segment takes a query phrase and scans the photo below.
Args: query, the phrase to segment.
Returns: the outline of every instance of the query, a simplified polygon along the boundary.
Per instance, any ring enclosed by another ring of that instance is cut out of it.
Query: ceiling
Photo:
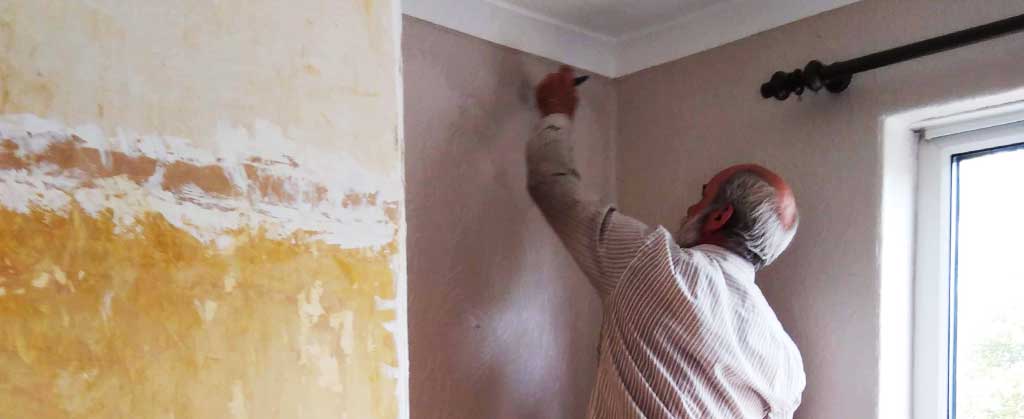
[[[617,38],[644,31],[650,28],[664,25],[699,11],[715,3],[724,3],[730,0],[653,0],[633,1],[611,0],[503,0],[504,4],[515,7],[602,35]],[[491,1],[500,4],[502,1]]]
[[[858,1],[854,0],[402,0],[403,13],[484,39],[611,77],[618,77],[718,46],[782,25]]]

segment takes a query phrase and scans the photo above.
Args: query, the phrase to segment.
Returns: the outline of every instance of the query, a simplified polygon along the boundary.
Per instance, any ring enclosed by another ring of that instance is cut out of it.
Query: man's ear
[[[727,205],[725,206],[714,210],[710,212],[702,229],[704,234],[713,233],[722,229],[730,219],[734,211],[733,205]]]

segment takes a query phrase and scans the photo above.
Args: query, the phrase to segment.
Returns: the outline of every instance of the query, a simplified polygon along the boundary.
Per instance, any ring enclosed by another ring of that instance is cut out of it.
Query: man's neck
[[[712,233],[714,234],[704,236],[699,239],[696,245],[708,244],[713,245],[732,251],[728,246],[728,241],[722,234],[716,233]]]
[[[742,253],[732,249],[727,239],[722,234],[714,234],[703,237],[697,242],[696,246],[703,245],[712,245],[720,248],[726,251],[740,259],[750,264],[754,271],[758,271],[752,262],[747,259]]]

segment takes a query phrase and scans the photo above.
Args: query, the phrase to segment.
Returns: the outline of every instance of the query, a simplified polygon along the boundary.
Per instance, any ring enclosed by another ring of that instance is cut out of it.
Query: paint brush
[[[590,76],[588,75],[582,75],[584,76],[579,76],[574,78],[573,81],[573,85],[575,86],[579,86],[588,80],[589,80]]]

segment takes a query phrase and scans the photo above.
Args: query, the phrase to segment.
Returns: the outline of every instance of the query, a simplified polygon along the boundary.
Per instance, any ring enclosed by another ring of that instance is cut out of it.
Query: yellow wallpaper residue
[[[0,325],[0,412],[26,418],[393,418],[399,416],[398,387],[399,362],[395,334],[397,299],[395,259],[399,251],[397,205],[311,169],[292,156],[210,155],[179,141],[176,146],[160,138],[139,138],[136,142],[88,141],[52,122],[0,115]]]
[[[394,340],[383,324],[394,320],[394,311],[376,309],[374,298],[393,298],[393,281],[388,262],[389,250],[377,253],[349,250],[308,242],[299,234],[283,240],[270,239],[258,231],[234,231],[235,248],[225,253],[202,243],[153,213],[140,218],[136,234],[119,235],[109,212],[94,219],[76,208],[64,216],[37,210],[24,215],[0,209],[0,324],[0,410],[28,418],[200,418],[274,418],[363,417],[395,417],[395,383],[384,366],[396,367]]]

